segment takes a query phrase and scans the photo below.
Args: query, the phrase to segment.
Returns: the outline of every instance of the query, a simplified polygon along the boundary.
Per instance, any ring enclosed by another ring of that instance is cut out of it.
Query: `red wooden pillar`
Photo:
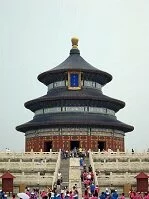
[[[13,178],[16,178],[8,171],[6,172],[1,176],[2,180],[2,190],[5,192],[13,193]]]
[[[149,179],[148,175],[143,172],[141,172],[136,176],[135,177],[137,180],[137,192],[148,192],[148,177]]]

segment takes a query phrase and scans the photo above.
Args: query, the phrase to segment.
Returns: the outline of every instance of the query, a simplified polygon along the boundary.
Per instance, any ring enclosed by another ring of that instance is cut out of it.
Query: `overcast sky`
[[[116,116],[121,121],[134,126],[135,130],[126,134],[125,139],[126,150],[133,148],[139,152],[146,150],[149,146],[149,110],[148,106],[149,102],[149,92],[148,88],[149,82],[149,0],[51,0],[0,0],[0,75],[0,112],[0,150],[4,150],[6,147],[16,151],[24,151],[24,134],[16,131],[15,127],[32,119],[34,113],[24,108],[24,103],[30,100],[46,94],[47,90],[46,86],[41,83],[37,80],[37,76],[41,73],[54,67],[59,64],[68,57],[71,46],[70,40],[73,35],[79,37],[79,48],[84,59],[94,66],[113,75],[113,80],[103,88],[104,94],[123,101],[126,103],[126,107],[118,112]]]

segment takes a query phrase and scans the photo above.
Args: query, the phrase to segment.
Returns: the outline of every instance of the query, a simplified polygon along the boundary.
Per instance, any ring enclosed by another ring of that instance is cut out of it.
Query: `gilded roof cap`
[[[80,54],[80,52],[78,48],[78,43],[79,39],[76,37],[72,37],[71,39],[72,45],[72,49],[70,51],[70,55],[75,54]]]
[[[71,40],[72,44],[72,48],[75,49],[79,48],[78,47],[78,43],[79,39],[76,37],[72,37]]]

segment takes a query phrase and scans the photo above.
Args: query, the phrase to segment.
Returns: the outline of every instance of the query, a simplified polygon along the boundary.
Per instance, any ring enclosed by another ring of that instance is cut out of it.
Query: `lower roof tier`
[[[124,132],[129,132],[134,130],[134,127],[126,124],[120,121],[116,120],[116,117],[107,117],[107,116],[94,113],[74,113],[68,112],[70,113],[58,113],[50,114],[42,116],[42,115],[34,117],[34,119],[26,123],[16,127],[16,131],[17,130],[21,132],[25,132],[29,130],[33,130],[42,128],[59,127],[74,127],[78,126],[85,127],[92,127],[109,128],[118,130],[122,130]]]
[[[46,95],[33,100],[29,101],[25,103],[25,107],[29,109],[34,112],[35,111],[41,108],[45,108],[48,107],[48,103],[51,106],[56,106],[67,105],[67,106],[71,105],[75,106],[86,105],[94,106],[94,105],[98,107],[103,107],[111,109],[115,111],[116,112],[123,108],[124,108],[125,104],[124,102],[107,96],[102,94],[103,93],[97,90],[98,89],[88,88],[84,88],[80,90],[76,91],[71,91],[64,87],[60,87],[62,88],[57,88],[53,89]]]

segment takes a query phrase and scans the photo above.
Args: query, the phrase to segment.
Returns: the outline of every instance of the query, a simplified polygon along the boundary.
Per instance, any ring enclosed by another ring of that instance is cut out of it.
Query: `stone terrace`
[[[66,164],[62,164],[60,152],[36,152],[18,153],[14,153],[10,152],[8,153],[0,152],[0,175],[9,170],[11,174],[15,176],[14,181],[14,193],[19,192],[19,185],[23,184],[30,187],[38,187],[41,189],[45,188],[49,186],[53,187],[57,180],[57,174],[59,169],[63,170],[63,166],[66,167]],[[89,151],[89,164],[91,164],[94,173],[98,173],[98,175],[95,175],[95,184],[99,185],[101,192],[106,187],[118,189],[119,192],[123,191],[124,186],[128,184],[132,186],[132,187],[136,187],[136,180],[134,177],[142,171],[149,175],[149,153],[135,153],[115,152],[93,152]],[[70,158],[68,164],[68,168],[65,169],[68,171],[69,180],[68,178],[69,188],[76,183],[78,186],[81,195],[80,167],[78,158]],[[0,187],[2,182],[0,178]],[[63,176],[66,174],[64,172]]]
[[[9,170],[11,174],[15,176],[14,181],[14,192],[18,192],[20,184],[23,184],[30,187],[38,187],[43,188],[47,186],[53,186],[56,176],[55,172],[57,167],[58,167],[60,160],[60,153],[58,152],[35,152],[15,153],[11,152],[7,153],[3,152],[0,152],[0,177],[5,172]],[[0,187],[2,183],[2,179],[0,179]]]
[[[118,189],[122,191],[125,184],[129,184],[133,187],[136,187],[136,181],[135,176],[142,171],[146,173],[147,174],[149,174],[149,153],[133,153],[135,154],[122,152],[116,151],[118,152],[103,152],[105,153],[99,152],[92,152],[91,154],[94,166],[95,171],[98,173],[97,178],[98,183],[101,188],[101,189],[105,189],[105,187],[110,187]]]

